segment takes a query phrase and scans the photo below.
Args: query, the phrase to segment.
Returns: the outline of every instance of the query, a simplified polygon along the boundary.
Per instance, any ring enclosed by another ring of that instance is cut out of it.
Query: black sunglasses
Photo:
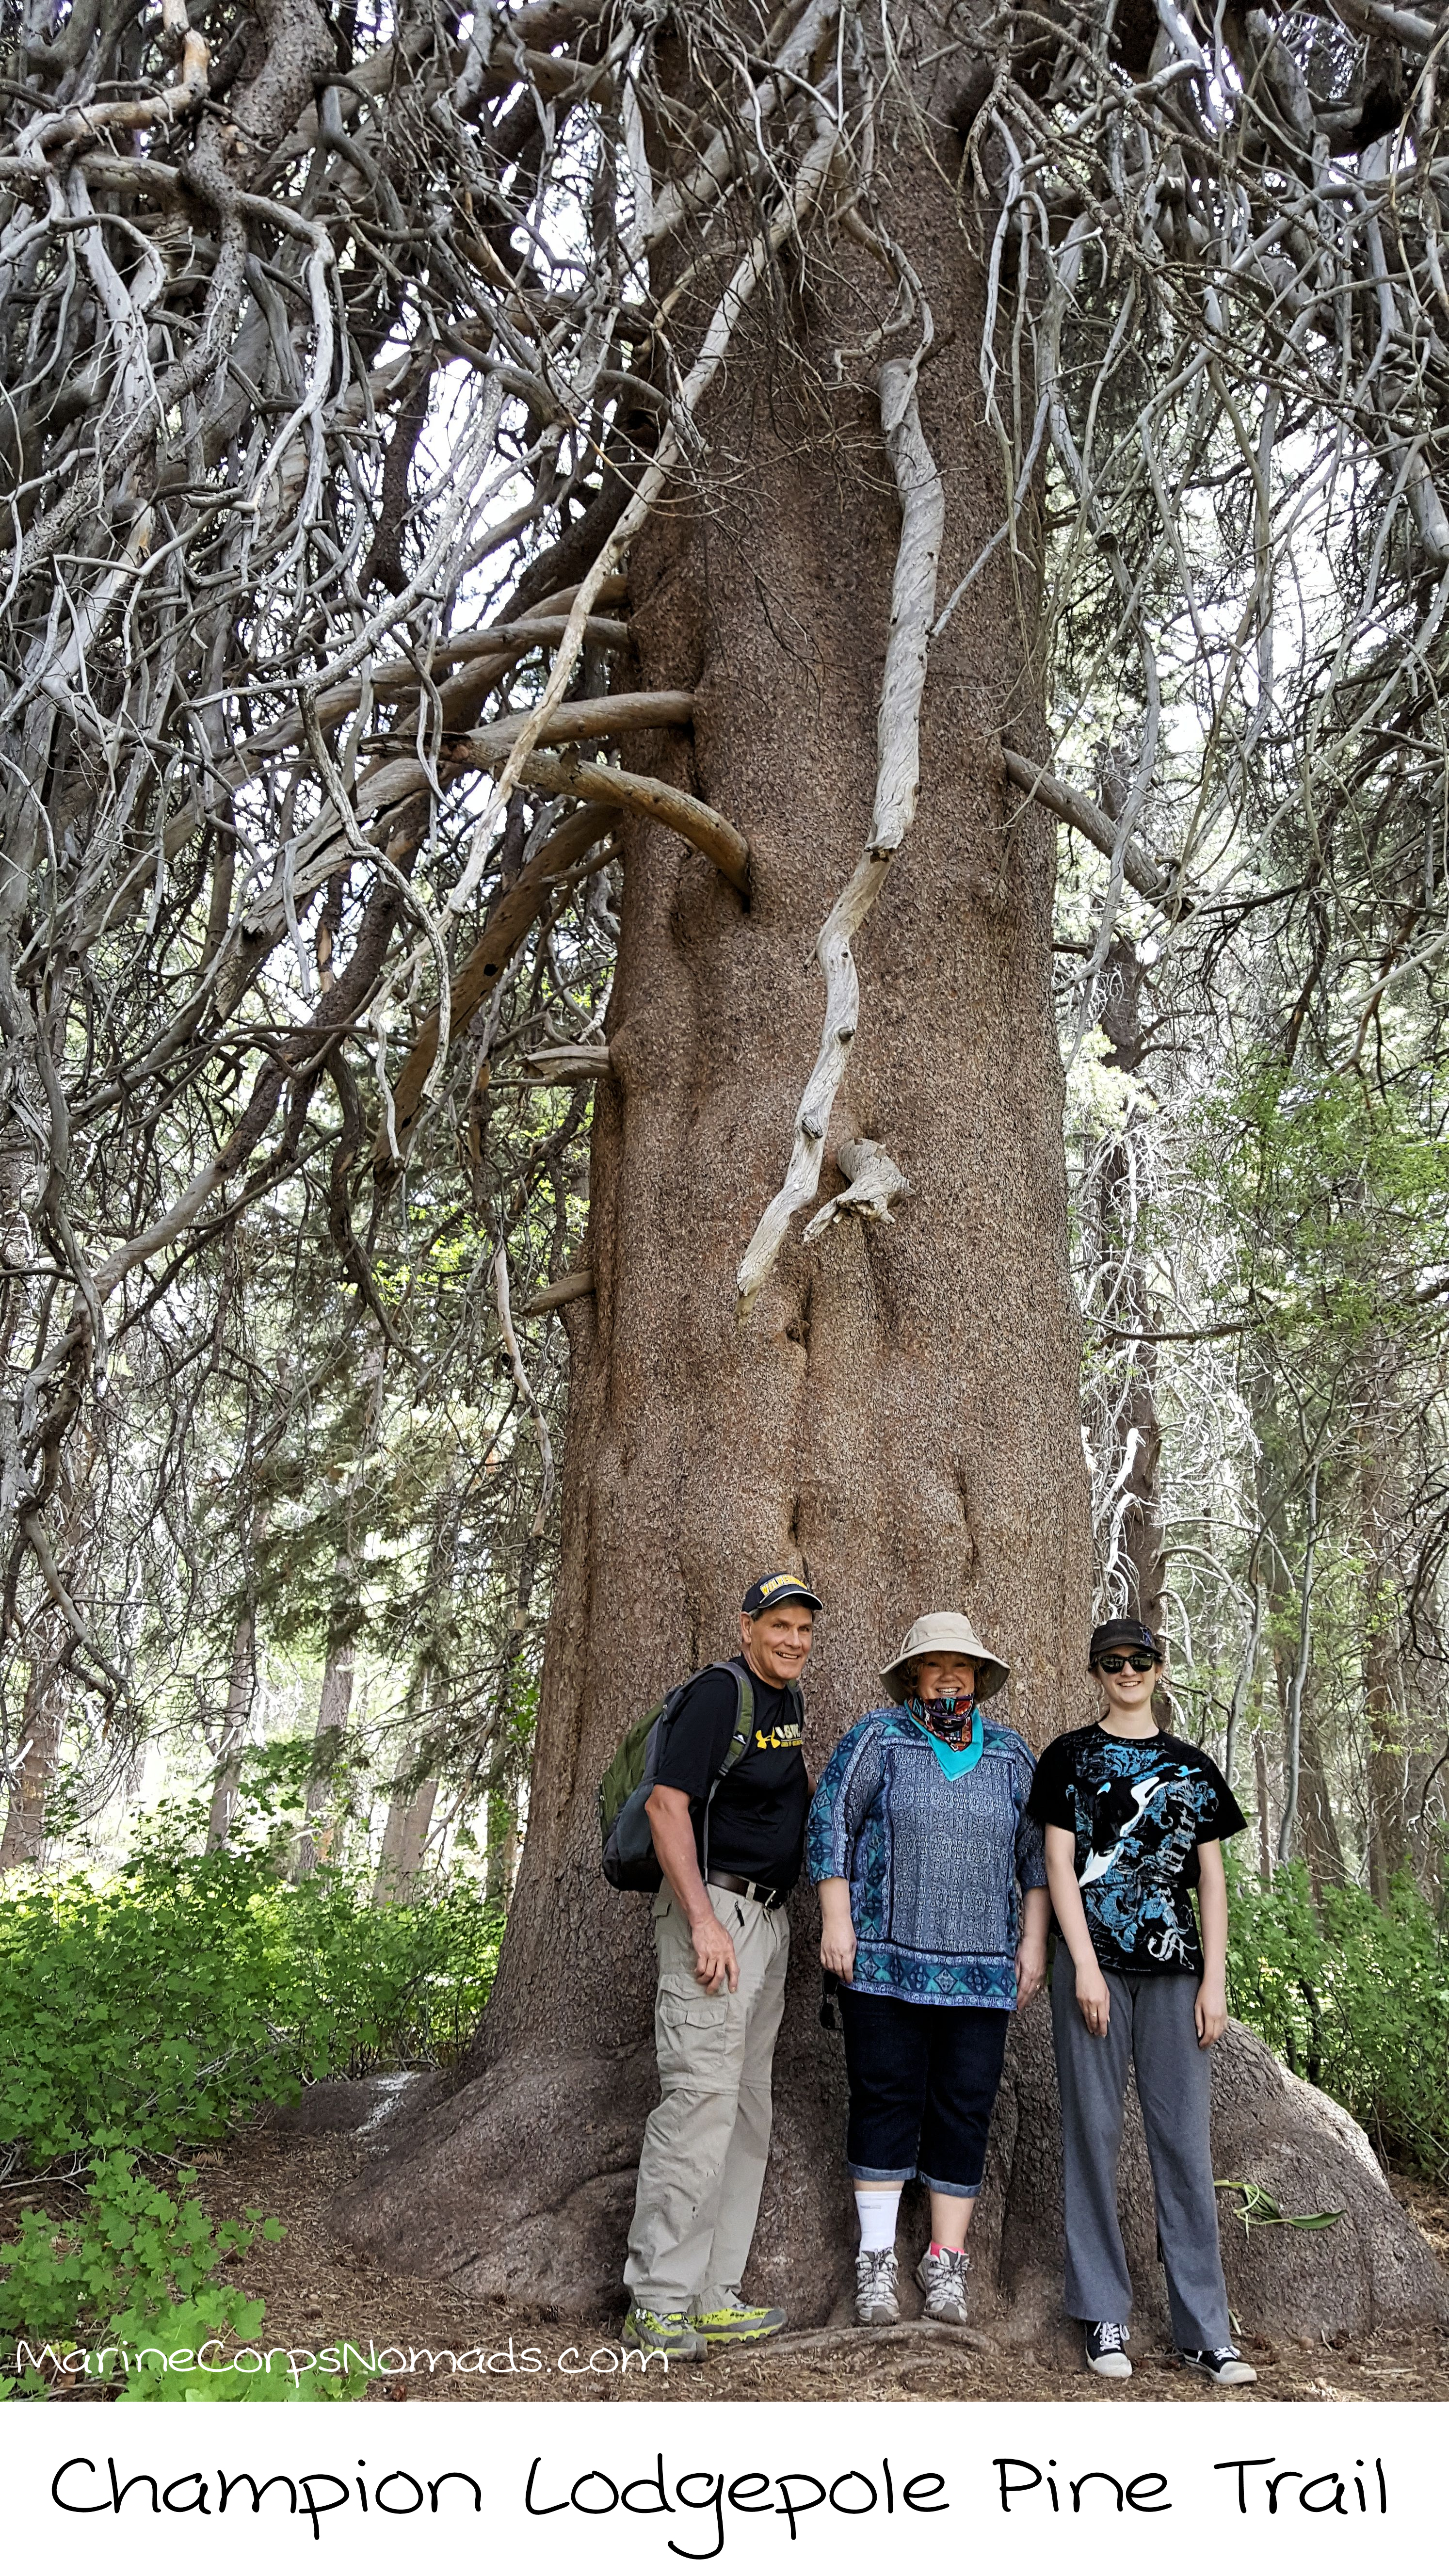
[[[1135,1673],[1142,1674],[1154,1669],[1160,1659],[1154,1654],[1139,1650],[1128,1655],[1116,1654],[1101,1654],[1097,1660],[1097,1670],[1116,1676],[1127,1666]]]

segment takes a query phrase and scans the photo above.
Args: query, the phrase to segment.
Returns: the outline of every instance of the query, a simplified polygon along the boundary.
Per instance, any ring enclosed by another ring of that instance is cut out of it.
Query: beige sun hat
[[[910,1627],[895,1658],[882,1670],[881,1678],[898,1697],[904,1694],[907,1678],[906,1667],[917,1658],[933,1653],[955,1653],[970,1657],[976,1665],[976,1694],[979,1702],[997,1693],[1008,1679],[1009,1667],[979,1639],[968,1618],[954,1612],[933,1612],[918,1618]]]

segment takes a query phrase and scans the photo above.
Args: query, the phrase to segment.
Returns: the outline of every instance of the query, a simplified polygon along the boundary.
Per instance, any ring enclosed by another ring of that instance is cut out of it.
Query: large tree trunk
[[[780,1177],[821,1021],[815,933],[859,857],[871,815],[876,711],[898,521],[873,409],[832,394],[830,420],[769,373],[763,333],[714,433],[727,472],[710,509],[658,521],[630,557],[642,681],[696,691],[693,759],[661,742],[659,764],[746,829],[754,852],[748,910],[701,858],[659,829],[640,830],[627,851],[620,960],[592,1140],[591,1298],[568,1305],[573,1349],[561,1564],[543,1680],[527,1839],[493,2001],[459,2090],[373,2164],[340,2211],[354,2241],[409,2271],[444,2271],[463,2289],[595,2316],[616,2301],[640,2135],[655,2090],[648,1904],[611,1893],[600,1875],[595,1786],[624,1729],[663,1686],[732,1645],[745,1582],[775,1564],[804,1569],[826,1604],[806,1685],[810,1768],[879,1693],[878,1669],[918,1612],[963,1603],[1012,1666],[1009,1716],[1036,1744],[1091,1712],[1084,1667],[1092,1572],[1078,1398],[1078,1326],[1068,1279],[1060,1064],[1050,1012],[1053,841],[1003,784],[1001,740],[1042,756],[1039,686],[1022,651],[1020,566],[999,549],[933,653],[925,700],[920,815],[862,938],[860,1028],[830,1139],[879,1138],[912,1184],[891,1226],[847,1218],[807,1250],[794,1238],[744,1327],[734,1321],[735,1267]],[[750,2285],[806,2323],[831,2313],[851,2267],[839,2042],[818,2027],[817,1905],[805,1887],[791,1907],[795,1966],[776,2066],[776,2127]],[[980,426],[980,295],[947,186],[904,154],[892,221],[932,300],[939,350],[921,377],[922,420],[952,496],[941,597],[977,557],[1000,515],[1000,460]],[[1020,2032],[997,2135],[1010,2172],[994,2224],[1022,2317],[1060,2300],[1048,2169],[1056,2126],[1046,2015],[1037,2009]],[[832,345],[863,338],[846,249],[832,314],[807,323],[814,385],[832,382]]]

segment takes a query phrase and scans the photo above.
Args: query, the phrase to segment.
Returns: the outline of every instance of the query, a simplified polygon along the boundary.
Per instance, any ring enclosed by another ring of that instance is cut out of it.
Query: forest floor
[[[563,2324],[464,2299],[441,2282],[388,2276],[339,2241],[328,2224],[328,2204],[358,2168],[362,2152],[353,2136],[287,2137],[264,2131],[203,2165],[202,2193],[217,2220],[256,2206],[280,2218],[289,2232],[281,2245],[254,2244],[235,2275],[266,2302],[265,2343],[315,2349],[346,2337],[365,2351],[372,2342],[394,2370],[410,2350],[466,2353],[473,2367],[455,2374],[445,2361],[384,2380],[388,2399],[731,2400],[950,2399],[1107,2402],[1229,2400],[1164,2353],[1139,2352],[1130,2384],[1106,2384],[1084,2370],[1075,2336],[1064,2328],[1048,2351],[1008,2353],[983,2334],[913,2323],[867,2333],[850,2327],[780,2337],[755,2353],[731,2354],[638,2377],[617,2375],[619,2317]],[[1248,2338],[1244,2348],[1259,2372],[1257,2386],[1231,2400],[1449,2400],[1449,2335],[1431,2333],[1306,2346]],[[1393,2187],[1439,2255],[1449,2265],[1449,2193],[1416,2177],[1394,2175]],[[510,2368],[510,2356],[538,2355],[542,2369]]]
[[[200,2195],[215,2222],[251,2211],[281,2219],[287,2234],[277,2245],[257,2240],[225,2275],[266,2302],[258,2345],[314,2353],[344,2342],[385,2357],[386,2376],[369,2391],[369,2402],[549,2399],[565,2402],[850,2400],[855,2399],[1123,2402],[1449,2400],[1449,2335],[1434,2332],[1309,2345],[1245,2338],[1244,2349],[1260,2374],[1252,2391],[1215,2393],[1164,2352],[1138,2351],[1130,2383],[1106,2384],[1084,2371],[1074,2333],[1064,2327],[1037,2352],[1006,2351],[989,2334],[913,2322],[867,2333],[848,2326],[782,2336],[757,2351],[712,2356],[707,2363],[619,2376],[618,2315],[581,2325],[465,2298],[442,2282],[385,2273],[336,2237],[327,2214],[335,2195],[358,2171],[365,2150],[351,2135],[296,2136],[265,2128],[223,2149],[197,2153]],[[1391,2184],[1443,2261],[1449,2265],[1449,2193],[1419,2178],[1395,2174]],[[96,2385],[72,2382],[55,2392],[74,2402],[101,2399]],[[33,2195],[62,2216],[68,2195],[47,2190]],[[445,2357],[451,2352],[467,2365],[456,2372]]]

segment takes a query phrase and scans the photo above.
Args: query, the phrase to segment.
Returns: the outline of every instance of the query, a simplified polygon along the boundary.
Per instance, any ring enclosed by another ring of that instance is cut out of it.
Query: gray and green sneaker
[[[777,2333],[788,2324],[787,2313],[779,2307],[749,2306],[730,2300],[716,2310],[692,2313],[689,2322],[708,2347],[753,2344]]]
[[[703,2360],[707,2345],[685,2312],[657,2313],[636,2304],[630,2307],[621,2332],[622,2345],[647,2354],[663,2354],[667,2360],[680,2359]]]

